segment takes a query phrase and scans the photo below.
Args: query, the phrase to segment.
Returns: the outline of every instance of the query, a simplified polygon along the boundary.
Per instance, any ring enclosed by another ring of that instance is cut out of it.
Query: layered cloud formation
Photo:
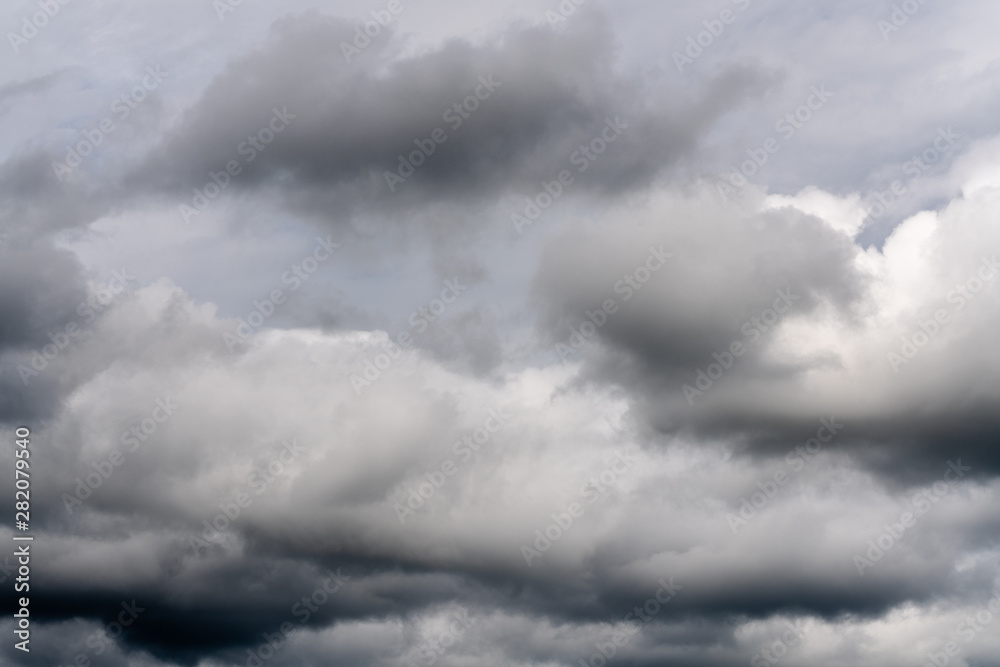
[[[1000,171],[993,80],[998,53],[984,27],[997,10],[980,2],[795,5],[752,1],[658,5],[390,3],[355,12],[301,2],[270,9],[226,2],[85,9],[67,3],[28,39],[34,5],[5,10],[13,66],[0,83],[0,308],[0,423],[32,430],[32,654],[2,646],[0,665],[370,665],[374,667],[534,665],[991,665],[999,661],[1000,356],[993,341],[1000,322]],[[0,557],[0,575],[11,587],[17,559]]]

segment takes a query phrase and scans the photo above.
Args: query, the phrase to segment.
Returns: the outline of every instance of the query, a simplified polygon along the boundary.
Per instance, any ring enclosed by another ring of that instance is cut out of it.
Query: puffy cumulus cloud
[[[545,311],[548,325],[556,327],[552,335],[565,337],[568,323],[588,319],[585,312],[603,309],[604,300],[615,300],[622,313],[614,312],[601,327],[602,335],[644,355],[643,367],[662,379],[664,370],[686,366],[731,341],[732,333],[761,304],[771,306],[779,289],[792,304],[790,311],[806,316],[825,302],[844,312],[860,293],[863,276],[853,264],[854,249],[848,238],[831,230],[822,220],[791,210],[757,213],[740,206],[720,207],[707,198],[689,199],[664,191],[635,208],[628,206],[607,213],[592,234],[580,228],[550,240],[535,286],[545,304],[554,304]]]
[[[992,407],[1000,397],[994,378],[999,360],[989,332],[997,323],[999,238],[991,215],[997,204],[997,185],[989,180],[994,168],[986,164],[968,179],[977,185],[939,211],[918,213],[897,227],[881,249],[863,249],[853,242],[864,216],[857,195],[840,198],[811,188],[797,196],[749,197],[737,205],[722,205],[709,194],[655,196],[636,205],[616,206],[587,229],[578,226],[552,238],[535,279],[544,339],[563,360],[584,360],[584,379],[614,382],[630,390],[652,424],[666,432],[685,432],[742,439],[769,452],[808,432],[818,416],[835,416],[847,425],[836,446],[854,448],[857,456],[890,476],[933,475],[950,456],[964,455],[980,475],[993,475],[999,462],[991,443],[998,426]],[[653,247],[671,254],[655,271],[646,268]]]
[[[270,638],[281,638],[275,665],[333,655],[367,664],[408,665],[439,654],[442,664],[493,659],[552,664],[615,649],[623,660],[730,664],[781,638],[784,617],[814,629],[800,654],[831,662],[909,602],[925,615],[933,605],[967,606],[963,590],[991,586],[996,563],[994,506],[998,488],[965,475],[939,495],[934,485],[896,489],[845,456],[837,441],[816,455],[803,452],[778,459],[748,458],[735,434],[669,434],[649,428],[631,397],[596,384],[582,363],[505,370],[499,382],[462,376],[423,351],[404,350],[394,360],[382,332],[261,331],[240,352],[230,353],[222,337],[236,322],[218,318],[211,304],[197,304],[167,280],[138,290],[95,324],[94,337],[64,355],[60,374],[80,378],[52,420],[36,431],[38,483],[64,490],[35,502],[48,548],[34,564],[50,584],[36,596],[38,614],[73,629],[65,646],[77,652],[124,601],[148,609],[109,651],[135,665],[147,654],[171,664],[242,664]],[[908,510],[919,518],[887,546],[884,535]],[[350,380],[376,358],[378,375],[359,393]],[[869,655],[872,663],[906,647],[891,637]],[[816,225],[802,215],[794,223]]]
[[[575,358],[527,367],[504,361],[493,378],[475,378],[430,350],[393,348],[384,332],[263,329],[233,352],[224,340],[237,326],[165,279],[134,291],[92,323],[92,334],[51,361],[65,393],[50,419],[35,430],[37,482],[62,491],[36,500],[41,539],[51,546],[34,564],[50,584],[34,598],[46,632],[64,630],[60,661],[90,650],[125,602],[144,608],[134,626],[106,646],[105,664],[242,664],[276,643],[274,665],[325,657],[376,665],[502,661],[555,664],[609,654],[634,662],[728,664],[787,653],[788,664],[874,664],[942,651],[957,636],[968,656],[991,655],[990,634],[961,624],[990,600],[970,593],[995,587],[997,485],[986,454],[970,446],[944,448],[909,414],[970,399],[943,391],[972,362],[962,354],[992,316],[994,292],[967,282],[989,233],[981,224],[995,189],[982,186],[937,214],[923,213],[900,226],[881,251],[852,246],[854,201],[814,192],[723,206],[699,195],[659,193],[638,205],[611,207],[583,232],[555,229],[538,261],[534,291],[544,345],[564,340]],[[898,335],[912,336],[959,279],[971,293],[911,360],[894,370],[889,356]],[[722,378],[689,406],[681,385],[741,333],[746,320],[762,331]],[[753,323],[787,286],[798,299],[774,327]],[[733,278],[725,283],[705,268],[707,256],[725,260]]]

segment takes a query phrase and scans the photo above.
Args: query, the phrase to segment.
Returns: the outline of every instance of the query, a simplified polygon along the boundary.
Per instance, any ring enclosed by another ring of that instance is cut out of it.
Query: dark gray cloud
[[[889,479],[910,483],[931,479],[949,457],[963,456],[981,476],[995,476],[1000,462],[991,444],[1000,426],[991,408],[1000,396],[976,368],[987,345],[977,323],[993,319],[989,305],[958,289],[982,271],[995,273],[968,240],[940,238],[940,243],[963,257],[964,270],[942,279],[920,310],[904,315],[897,335],[887,334],[871,347],[882,350],[862,371],[845,341],[871,335],[873,312],[886,307],[885,294],[849,237],[822,220],[789,206],[748,215],[743,210],[669,199],[615,211],[595,230],[574,229],[550,239],[535,280],[543,340],[562,362],[585,361],[581,381],[618,384],[628,390],[656,430],[708,439],[733,439],[767,457],[785,452],[790,442],[808,439],[818,416],[834,416],[851,426],[834,443]],[[863,386],[841,387],[819,384],[810,392],[803,388],[816,377],[854,376]],[[653,272],[644,268],[653,247],[671,255]],[[910,341],[930,330],[937,351],[925,353]],[[934,314],[944,312],[949,322],[934,325]],[[614,300],[612,315],[601,309],[608,298]]]
[[[551,342],[567,340],[571,328],[587,320],[585,313],[599,311],[606,299],[615,299],[621,310],[608,317],[600,336],[612,346],[634,353],[638,370],[666,380],[665,372],[686,370],[738,338],[743,324],[778,301],[790,316],[805,317],[826,302],[848,317],[861,295],[865,280],[852,265],[852,243],[820,221],[793,210],[770,212],[749,218],[739,210],[703,212],[680,203],[638,213],[651,219],[641,228],[626,216],[593,235],[577,231],[551,239],[535,280]],[[747,353],[757,358],[775,329],[751,324],[764,342]],[[658,265],[660,252],[670,254],[660,269],[649,271],[647,262]]]
[[[554,179],[580,147],[588,144],[616,119],[629,127],[617,145],[587,174],[589,190],[615,192],[647,184],[660,170],[687,157],[713,122],[769,80],[751,68],[735,68],[714,80],[699,98],[680,101],[667,90],[650,90],[640,82],[614,71],[614,38],[598,14],[587,14],[562,34],[543,28],[518,27],[481,46],[453,39],[432,52],[398,59],[391,40],[371,46],[351,63],[346,62],[339,44],[350,38],[355,25],[314,15],[287,19],[276,27],[268,47],[229,66],[127,181],[127,188],[151,188],[184,198],[235,159],[243,170],[232,182],[235,191],[274,186],[293,206],[336,221],[347,217],[354,208],[398,210],[433,201],[471,202]],[[282,131],[260,151],[246,138],[268,127],[275,108],[290,115],[274,125]],[[434,150],[410,177],[398,158],[418,150],[417,141]],[[436,128],[444,143],[427,143]],[[387,183],[386,171],[407,177]]]
[[[69,339],[65,329],[70,326],[81,332],[82,318],[77,309],[85,307],[86,293],[82,268],[71,252],[56,248],[46,239],[33,238],[28,233],[10,231],[0,241],[0,311],[3,315],[0,330],[0,377],[3,389],[0,393],[0,420],[5,422],[49,416],[65,393],[58,375],[50,374],[38,381],[30,360],[45,351],[46,346],[68,345]],[[46,365],[47,359],[41,359],[36,365]]]

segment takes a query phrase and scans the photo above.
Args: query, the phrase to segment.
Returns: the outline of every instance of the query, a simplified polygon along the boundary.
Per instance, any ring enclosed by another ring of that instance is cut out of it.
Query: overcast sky
[[[0,665],[152,667],[321,666],[380,667],[770,667],[1000,667],[1000,224],[1000,6],[981,0],[814,0],[617,1],[577,0],[160,1],[10,0],[0,16],[0,420],[4,469],[14,469],[16,428],[31,429],[31,653],[15,649],[14,547],[0,553],[5,609]],[[17,535],[12,509],[1,539]]]

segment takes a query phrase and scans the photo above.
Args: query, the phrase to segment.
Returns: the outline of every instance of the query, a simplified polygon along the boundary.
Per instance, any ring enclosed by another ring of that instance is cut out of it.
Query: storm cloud
[[[0,664],[146,667],[610,665],[994,665],[1000,658],[1000,519],[1000,420],[998,169],[993,7],[984,3],[795,3],[736,0],[659,4],[391,2],[358,9],[300,0],[278,7],[181,1],[170,5],[12,6],[0,14],[12,37],[0,93],[0,405],[5,465],[31,471],[30,527],[5,523],[7,537],[31,534],[30,586],[16,590],[18,557],[0,554],[5,610],[30,609],[30,654],[7,615]],[[17,452],[17,428],[30,430],[30,458]]]

